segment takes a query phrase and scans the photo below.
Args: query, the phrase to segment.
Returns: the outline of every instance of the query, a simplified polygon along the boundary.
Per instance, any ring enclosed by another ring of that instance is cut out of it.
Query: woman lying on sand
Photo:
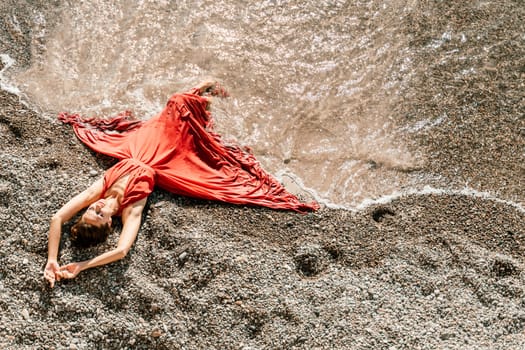
[[[319,209],[318,203],[313,202],[308,204],[300,202],[296,196],[290,193],[274,178],[263,170],[253,156],[237,146],[224,145],[219,136],[206,128],[210,123],[211,117],[207,109],[210,99],[202,95],[228,96],[216,82],[206,82],[186,93],[172,95],[162,113],[147,121],[131,120],[129,112],[110,119],[84,118],[78,115],[61,114],[58,119],[72,125],[78,138],[94,151],[116,158],[120,161],[107,171],[103,177],[65,204],[51,219],[48,240],[48,258],[43,277],[53,286],[56,280],[75,278],[81,271],[122,259],[129,251],[138,233],[144,208],[147,198],[155,186],[176,194],[237,204],[259,205],[277,209],[287,209],[302,212]],[[111,230],[113,216],[120,216],[123,225],[117,247],[92,259],[60,266],[57,260],[62,225],[87,206],[85,211],[71,229],[71,238],[83,244],[99,243],[106,239]]]

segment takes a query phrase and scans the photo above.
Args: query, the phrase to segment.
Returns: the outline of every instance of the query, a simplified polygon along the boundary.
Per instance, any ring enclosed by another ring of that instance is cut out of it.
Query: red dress
[[[277,209],[289,209],[301,212],[316,210],[320,207],[316,202],[306,203],[300,202],[297,197],[289,192],[273,177],[264,171],[253,155],[236,146],[225,145],[218,135],[206,129],[211,118],[206,108],[207,102],[206,98],[198,95],[199,89],[193,89],[187,93],[173,95],[162,112],[148,121],[132,120],[128,112],[109,119],[85,118],[75,114],[60,113],[59,120],[72,125],[78,138],[95,151],[121,160],[105,173],[103,194],[118,179],[126,174],[130,175],[121,208],[149,195],[155,186],[176,194],[203,199],[216,200],[237,204],[246,204],[259,205]]]

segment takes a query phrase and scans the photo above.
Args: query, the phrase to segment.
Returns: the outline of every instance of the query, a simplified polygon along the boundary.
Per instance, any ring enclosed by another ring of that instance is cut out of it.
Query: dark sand
[[[407,195],[381,206],[373,206],[359,212],[325,209],[306,215],[193,200],[158,191],[151,196],[139,236],[130,254],[122,261],[81,273],[77,279],[59,284],[52,291],[42,280],[49,217],[71,196],[86,187],[111,164],[111,160],[95,156],[78,142],[69,127],[46,119],[6,91],[0,91],[0,349],[412,349],[525,349],[524,203],[525,193],[525,7],[520,0],[480,4],[453,2],[422,2],[419,11],[404,18],[416,58],[413,84],[403,92],[404,100],[394,113],[400,121],[424,115],[435,121],[445,114],[448,120],[407,141],[428,158],[420,172],[441,175],[457,190],[467,185],[521,205],[464,195]],[[30,12],[36,7],[52,13],[53,1],[4,1],[0,6],[0,51],[16,59],[19,68],[31,61],[32,27]],[[116,243],[116,234],[103,246],[83,250],[70,245],[66,225],[60,255],[60,263],[91,257]],[[21,31],[8,24],[16,14]],[[426,48],[440,41],[437,51]],[[473,74],[459,73],[474,66]],[[465,43],[457,33],[464,33],[468,39]],[[444,31],[457,34],[443,38]]]

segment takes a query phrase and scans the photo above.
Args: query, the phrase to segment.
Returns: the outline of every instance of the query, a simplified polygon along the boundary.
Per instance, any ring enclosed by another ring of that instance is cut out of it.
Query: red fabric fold
[[[208,99],[198,95],[198,89],[193,89],[188,93],[172,95],[162,113],[146,121],[133,120],[129,111],[109,119],[87,118],[74,114],[61,113],[58,117],[61,121],[72,125],[78,138],[94,151],[122,160],[105,173],[105,183],[106,189],[121,176],[130,174],[130,179],[126,188],[122,207],[149,195],[153,189],[153,185],[176,194],[204,199],[217,200],[237,204],[258,205],[276,209],[294,210],[302,213],[319,209],[317,202],[303,203],[293,194],[289,192],[272,176],[264,171],[254,156],[235,145],[225,145],[218,134],[206,130],[212,119],[206,108]]]

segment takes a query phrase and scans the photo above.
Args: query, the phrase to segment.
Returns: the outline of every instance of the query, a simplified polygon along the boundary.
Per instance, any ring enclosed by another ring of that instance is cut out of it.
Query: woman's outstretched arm
[[[46,266],[44,272],[44,276],[53,288],[56,277],[56,274],[59,270],[59,266],[57,261],[58,251],[60,241],[62,225],[73,217],[77,212],[86,207],[91,203],[100,197],[103,186],[103,179],[99,179],[88,188],[71,199],[55,213],[51,219],[48,237],[48,257]]]
[[[79,262],[74,262],[61,267],[57,275],[61,278],[69,279],[76,277],[81,271],[98,266],[107,264],[116,261],[125,257],[129,251],[135,240],[140,227],[143,210],[147,200],[147,197],[146,197],[130,205],[124,209],[122,214],[123,228],[116,248],[102,254],[92,259]]]

